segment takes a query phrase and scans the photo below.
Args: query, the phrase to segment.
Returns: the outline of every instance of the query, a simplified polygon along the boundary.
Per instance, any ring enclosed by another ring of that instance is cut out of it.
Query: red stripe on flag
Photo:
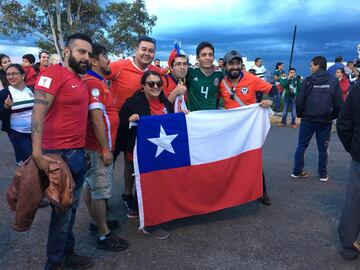
[[[207,213],[230,207],[236,206],[256,199],[262,196],[262,149],[260,148],[243,153],[238,156],[224,160],[210,163],[147,173],[141,174],[142,203],[144,211],[144,226],[156,225],[168,221],[180,218]]]

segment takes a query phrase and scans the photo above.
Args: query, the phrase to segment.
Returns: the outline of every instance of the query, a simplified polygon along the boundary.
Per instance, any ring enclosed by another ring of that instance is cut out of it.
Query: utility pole
[[[295,41],[296,35],[297,26],[295,24],[294,29],[293,35],[292,46],[290,60],[289,67],[289,71],[292,66],[293,54]]]

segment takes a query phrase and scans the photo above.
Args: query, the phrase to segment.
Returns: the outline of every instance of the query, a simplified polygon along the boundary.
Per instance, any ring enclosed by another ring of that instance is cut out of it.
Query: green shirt
[[[208,76],[203,73],[197,66],[196,68],[189,68],[186,79],[187,86],[188,92],[188,101],[187,99],[188,106],[189,111],[206,110],[217,109],[218,88],[219,84],[224,77],[221,71],[214,71]]]

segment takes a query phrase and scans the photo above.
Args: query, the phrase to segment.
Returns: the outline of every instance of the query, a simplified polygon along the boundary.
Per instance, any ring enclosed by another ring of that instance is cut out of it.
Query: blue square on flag
[[[137,154],[139,170],[140,173],[144,173],[154,171],[189,166],[190,162],[188,136],[185,115],[186,114],[180,113],[171,114],[156,116],[150,116],[140,117],[140,118],[137,128]]]

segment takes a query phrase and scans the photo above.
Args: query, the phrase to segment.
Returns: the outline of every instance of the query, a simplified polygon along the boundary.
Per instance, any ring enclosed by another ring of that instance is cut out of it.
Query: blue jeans
[[[314,133],[316,134],[316,138],[318,149],[319,155],[318,168],[318,172],[321,179],[327,177],[328,151],[330,140],[331,133],[332,123],[321,123],[313,122],[302,120],[300,126],[298,141],[298,144],[295,155],[295,165],[293,170],[293,174],[298,175],[302,172],[304,165],[304,156],[305,152]]]
[[[275,112],[279,112],[280,110],[280,104],[282,95],[282,91],[281,94],[278,89],[273,84],[274,100],[274,110]]]
[[[84,149],[65,149],[63,150],[44,150],[45,153],[49,153],[60,154],[63,159],[68,166],[75,182],[74,199],[76,201],[70,209],[66,212],[56,211],[54,205],[51,205],[52,208],[51,219],[49,227],[47,247],[47,262],[44,269],[49,269],[53,266],[62,265],[66,253],[70,253],[74,248],[75,244],[75,238],[72,230],[74,224],[76,212],[79,202],[83,184],[86,166]]]
[[[284,106],[282,116],[282,123],[285,124],[286,124],[287,116],[288,112],[288,108],[292,109],[291,110],[291,115],[292,121],[291,119],[291,124],[295,124],[296,112],[296,106],[295,99],[289,98],[284,98]]]
[[[15,154],[16,162],[16,163],[20,164],[19,163],[26,160],[32,153],[32,147],[31,134],[29,133],[22,133],[11,129],[8,133],[9,138],[13,146]]]

